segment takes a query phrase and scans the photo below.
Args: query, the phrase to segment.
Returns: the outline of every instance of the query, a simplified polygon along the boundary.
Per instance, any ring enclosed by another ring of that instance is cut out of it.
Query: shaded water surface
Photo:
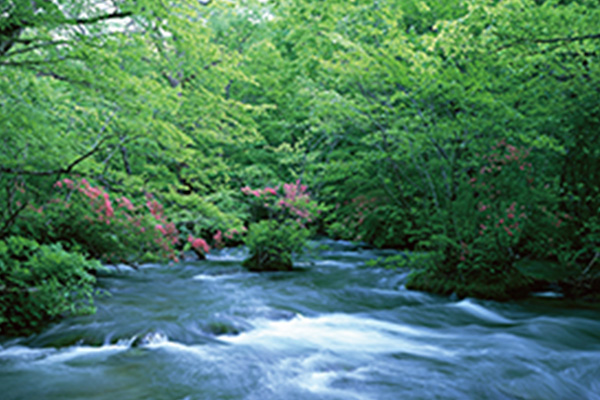
[[[356,248],[347,243],[323,241],[330,249],[317,251],[300,263],[298,272],[258,274],[244,271],[239,264],[246,254],[236,248],[214,253],[208,260],[172,266],[148,266],[137,271],[112,269],[101,276],[100,286],[112,294],[98,299],[98,313],[93,316],[70,318],[33,337],[0,341],[0,399],[23,399],[169,399],[575,399],[600,399],[600,310],[537,297],[521,302],[501,303],[443,298],[403,289],[403,272],[363,266],[365,261],[385,253]]]

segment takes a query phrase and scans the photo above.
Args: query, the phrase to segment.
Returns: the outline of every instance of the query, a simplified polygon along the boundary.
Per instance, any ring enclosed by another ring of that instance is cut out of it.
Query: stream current
[[[299,271],[280,273],[249,273],[239,265],[246,255],[243,249],[228,249],[213,252],[206,260],[174,265],[147,265],[138,270],[110,268],[99,277],[100,287],[111,294],[98,298],[96,315],[68,318],[31,337],[0,340],[0,400],[57,399],[155,400],[243,399],[600,399],[600,309],[548,297],[534,297],[518,302],[501,303],[469,299],[457,300],[404,289],[405,271],[365,266],[364,261],[393,252],[362,249],[352,244],[324,240],[318,244],[327,246],[298,261]]]

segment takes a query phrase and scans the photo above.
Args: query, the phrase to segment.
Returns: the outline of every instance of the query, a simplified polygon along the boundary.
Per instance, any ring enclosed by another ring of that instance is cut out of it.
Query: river
[[[365,249],[346,242],[322,241],[320,248],[298,262],[298,272],[251,274],[239,265],[245,254],[243,249],[229,249],[213,252],[206,261],[185,262],[174,266],[148,265],[138,270],[111,268],[100,275],[100,287],[111,294],[98,297],[96,315],[68,318],[31,337],[0,341],[0,398],[4,400],[55,399],[158,400],[251,399],[600,399],[600,308],[549,297],[532,297],[523,301],[503,303],[470,299],[458,300],[407,290],[402,286],[407,272],[364,266],[366,260],[392,253]]]

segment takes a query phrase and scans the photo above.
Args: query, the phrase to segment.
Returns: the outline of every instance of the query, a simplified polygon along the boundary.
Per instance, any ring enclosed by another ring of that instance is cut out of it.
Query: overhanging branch
[[[114,19],[118,19],[125,18],[133,16],[133,12],[129,11],[125,12],[117,12],[109,14],[102,15],[90,18],[83,18],[69,19],[65,20],[65,23],[74,25],[77,24],[91,24],[107,20]]]
[[[11,168],[3,166],[0,166],[0,172],[4,173],[17,175],[40,176],[48,176],[55,175],[68,174],[79,164],[100,150],[101,146],[110,136],[107,136],[98,141],[89,151],[82,155],[78,157],[73,161],[65,167],[57,169],[44,171],[29,170],[17,168]]]

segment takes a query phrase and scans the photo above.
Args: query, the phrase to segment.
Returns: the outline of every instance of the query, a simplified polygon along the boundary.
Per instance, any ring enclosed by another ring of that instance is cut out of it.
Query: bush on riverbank
[[[167,259],[176,260],[178,255],[177,246],[180,240],[178,228],[167,219],[162,205],[150,194],[145,195],[145,204],[141,205],[123,195],[119,196],[85,179],[80,180],[65,178],[54,183],[54,191],[51,197],[42,204],[28,206],[15,221],[12,231],[18,235],[30,238],[42,244],[61,243],[65,249],[80,252],[106,263],[121,263],[132,264]]]
[[[77,253],[65,251],[59,244],[39,245],[36,241],[14,236],[0,241],[0,332],[9,335],[24,335],[41,329],[45,324],[65,315],[75,315],[92,313],[95,311],[93,299],[95,279],[93,273],[100,268],[99,262],[90,260]]]

